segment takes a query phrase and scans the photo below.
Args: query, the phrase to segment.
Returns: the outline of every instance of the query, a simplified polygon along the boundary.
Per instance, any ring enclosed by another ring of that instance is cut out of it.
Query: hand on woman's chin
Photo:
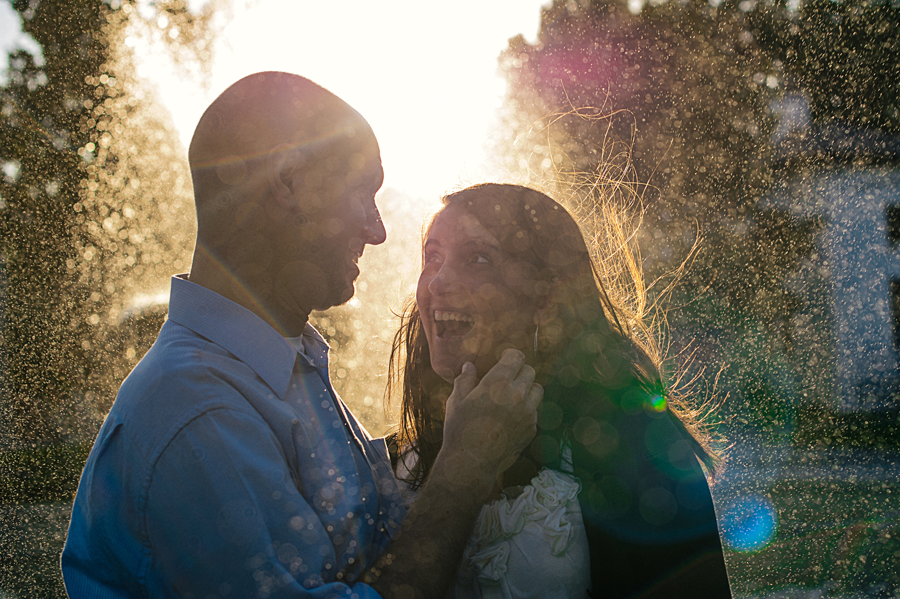
[[[507,349],[521,349],[510,343],[502,343],[495,346],[492,350],[476,356],[471,359],[476,368],[476,373],[479,378],[484,376],[499,362],[503,352]],[[461,363],[457,375],[461,372]],[[528,356],[527,352],[522,351]]]
[[[435,368],[433,364],[431,372],[437,377],[447,383],[452,384],[457,376],[461,373],[461,365],[454,370],[453,368],[446,366]]]
[[[452,385],[455,379],[461,374],[463,365],[468,360],[458,359],[452,361],[444,360],[436,362],[434,359],[431,363],[431,372],[445,382]],[[479,369],[479,374],[482,372]]]

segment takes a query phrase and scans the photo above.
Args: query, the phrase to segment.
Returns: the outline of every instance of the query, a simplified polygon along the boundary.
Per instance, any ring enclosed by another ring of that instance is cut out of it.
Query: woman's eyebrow
[[[486,248],[499,251],[503,251],[499,243],[499,242],[480,239],[471,239],[464,243],[463,246],[466,247]]]
[[[479,239],[470,239],[461,243],[459,247],[466,250],[473,249],[490,249],[498,252],[502,252],[502,248],[499,242],[490,241]],[[428,249],[433,246],[439,248],[443,246],[438,239],[427,239],[423,245],[423,251]]]

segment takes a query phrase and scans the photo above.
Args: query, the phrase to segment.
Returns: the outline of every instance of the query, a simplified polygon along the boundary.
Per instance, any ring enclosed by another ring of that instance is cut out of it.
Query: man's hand
[[[524,363],[524,355],[519,350],[507,349],[499,361],[479,382],[474,365],[468,362],[454,382],[454,388],[446,406],[442,448],[428,477],[409,513],[400,534],[378,565],[369,572],[365,580],[384,598],[440,599],[446,597],[478,513],[489,497],[498,475],[511,465],[536,434],[537,408],[543,396],[543,387],[534,383],[535,371]]]
[[[493,479],[512,465],[536,434],[537,409],[543,396],[543,388],[534,382],[535,370],[524,363],[525,355],[516,349],[506,349],[499,362],[479,381],[473,364],[465,363],[461,374],[454,380],[454,389],[446,404],[442,452],[460,452],[466,455],[470,467],[483,467]]]

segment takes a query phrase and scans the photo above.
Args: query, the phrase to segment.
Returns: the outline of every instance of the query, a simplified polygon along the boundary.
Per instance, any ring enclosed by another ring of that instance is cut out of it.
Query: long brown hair
[[[663,404],[677,417],[695,443],[694,453],[711,469],[718,459],[696,409],[667,386],[661,374],[661,353],[655,336],[647,326],[640,308],[645,305],[642,298],[631,302],[611,296],[604,285],[604,274],[591,255],[577,222],[564,207],[540,191],[516,184],[479,184],[444,197],[444,207],[460,206],[496,237],[504,251],[517,260],[533,265],[558,307],[556,318],[540,330],[537,372],[567,391],[559,396],[584,398],[585,394],[567,392],[577,387],[618,390],[631,386],[643,390],[642,396]],[[401,413],[398,438],[401,449],[417,454],[418,460],[409,483],[418,488],[424,481],[441,447],[441,420],[427,408],[436,404],[428,400],[435,394],[448,394],[451,388],[431,370],[428,348],[414,298],[409,300],[401,313],[401,325],[392,342],[387,397],[399,390]],[[563,405],[560,424],[552,438],[564,438],[578,416],[577,406]],[[628,287],[632,293],[644,293],[641,281]],[[536,460],[550,466],[558,456],[550,455]],[[424,232],[426,240],[434,218]]]

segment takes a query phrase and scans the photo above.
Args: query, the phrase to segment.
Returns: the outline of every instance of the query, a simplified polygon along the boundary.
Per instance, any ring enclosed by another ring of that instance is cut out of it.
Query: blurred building
[[[900,139],[875,131],[837,124],[820,125],[812,122],[803,96],[787,96],[776,108],[782,119],[775,133],[776,182],[760,204],[761,209],[787,211],[800,221],[815,221],[813,252],[801,260],[784,284],[799,301],[790,325],[794,367],[803,400],[835,413],[900,411],[900,211]]]
[[[5,251],[0,250],[0,450],[7,448],[10,443],[10,419],[9,408],[6,401],[6,353],[7,349],[6,336],[6,316],[7,312],[6,299],[7,282],[6,269],[6,255]]]

